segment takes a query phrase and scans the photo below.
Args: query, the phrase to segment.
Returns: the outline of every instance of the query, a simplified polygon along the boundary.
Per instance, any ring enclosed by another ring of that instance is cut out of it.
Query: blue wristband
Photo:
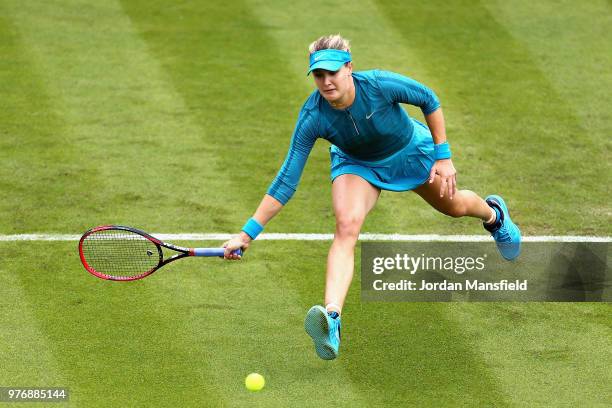
[[[253,218],[250,218],[245,224],[242,229],[243,232],[250,236],[252,240],[256,239],[257,236],[263,231],[264,227],[260,224]]]
[[[443,143],[437,144],[434,145],[434,159],[437,160],[447,159],[451,158],[451,153],[450,146],[447,141]]]

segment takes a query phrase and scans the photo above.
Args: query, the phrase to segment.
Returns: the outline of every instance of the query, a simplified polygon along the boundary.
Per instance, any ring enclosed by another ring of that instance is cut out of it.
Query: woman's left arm
[[[431,170],[429,181],[432,184],[437,173],[442,181],[440,192],[442,198],[448,190],[449,198],[453,198],[456,192],[456,171],[450,159],[450,151],[445,149],[446,135],[443,115],[439,100],[433,90],[414,80],[399,74],[387,71],[374,71],[379,88],[390,103],[406,103],[420,107],[424,115],[436,146],[437,158]]]
[[[432,167],[430,174],[429,183],[433,183],[436,173],[440,176],[441,180],[440,197],[444,197],[445,192],[448,191],[449,198],[452,200],[457,191],[456,178],[456,171],[450,157],[446,159],[437,159]],[[447,142],[443,112],[440,107],[431,113],[425,116],[426,121],[432,135],[435,145],[440,145]]]

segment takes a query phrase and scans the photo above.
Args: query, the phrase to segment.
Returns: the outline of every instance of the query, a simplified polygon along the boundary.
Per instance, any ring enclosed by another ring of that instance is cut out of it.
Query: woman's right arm
[[[316,117],[303,107],[298,119],[292,138],[288,153],[282,166],[251,219],[246,223],[241,232],[223,245],[226,249],[224,255],[226,259],[239,259],[241,257],[230,253],[235,250],[240,248],[244,251],[248,248],[250,243],[270,220],[277,214],[295,193],[307,159],[317,138],[318,131]]]

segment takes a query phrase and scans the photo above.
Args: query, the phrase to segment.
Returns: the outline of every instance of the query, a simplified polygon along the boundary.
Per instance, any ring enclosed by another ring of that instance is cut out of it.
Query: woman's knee
[[[343,238],[357,238],[359,234],[360,230],[365,218],[365,214],[363,214],[352,212],[345,213],[336,215],[336,235]]]

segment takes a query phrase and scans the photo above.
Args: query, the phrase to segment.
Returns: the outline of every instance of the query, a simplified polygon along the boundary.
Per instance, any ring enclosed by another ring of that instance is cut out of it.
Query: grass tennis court
[[[279,1],[170,2],[154,1],[0,1],[0,8],[0,234],[44,233],[79,234],[93,226],[113,222],[161,232],[237,232],[254,210],[283,161],[300,106],[314,87],[305,75],[308,43],[323,34],[340,32],[352,41],[355,70],[382,68],[405,74],[431,86],[441,99],[460,186],[482,194],[503,193],[524,235],[612,235],[610,198],[612,51],[610,2],[455,2],[358,1],[340,4],[312,1],[289,6]],[[590,406],[611,405],[612,321],[610,304],[534,303],[449,304],[360,302],[358,272],[344,310],[342,357],[331,363],[318,360],[303,329],[304,312],[321,300],[328,242],[256,241],[243,261],[189,260],[178,262],[142,281],[126,284],[101,281],[83,271],[74,242],[0,242],[0,386],[65,386],[71,389],[69,406],[352,406]],[[312,153],[296,195],[265,232],[333,233],[334,223],[330,192],[328,143],[319,140]],[[415,195],[384,192],[362,232],[414,234],[485,234],[477,221],[442,217]],[[267,385],[259,394],[245,391],[243,378],[254,370],[266,376]],[[185,245],[217,245],[221,242],[176,242]]]

